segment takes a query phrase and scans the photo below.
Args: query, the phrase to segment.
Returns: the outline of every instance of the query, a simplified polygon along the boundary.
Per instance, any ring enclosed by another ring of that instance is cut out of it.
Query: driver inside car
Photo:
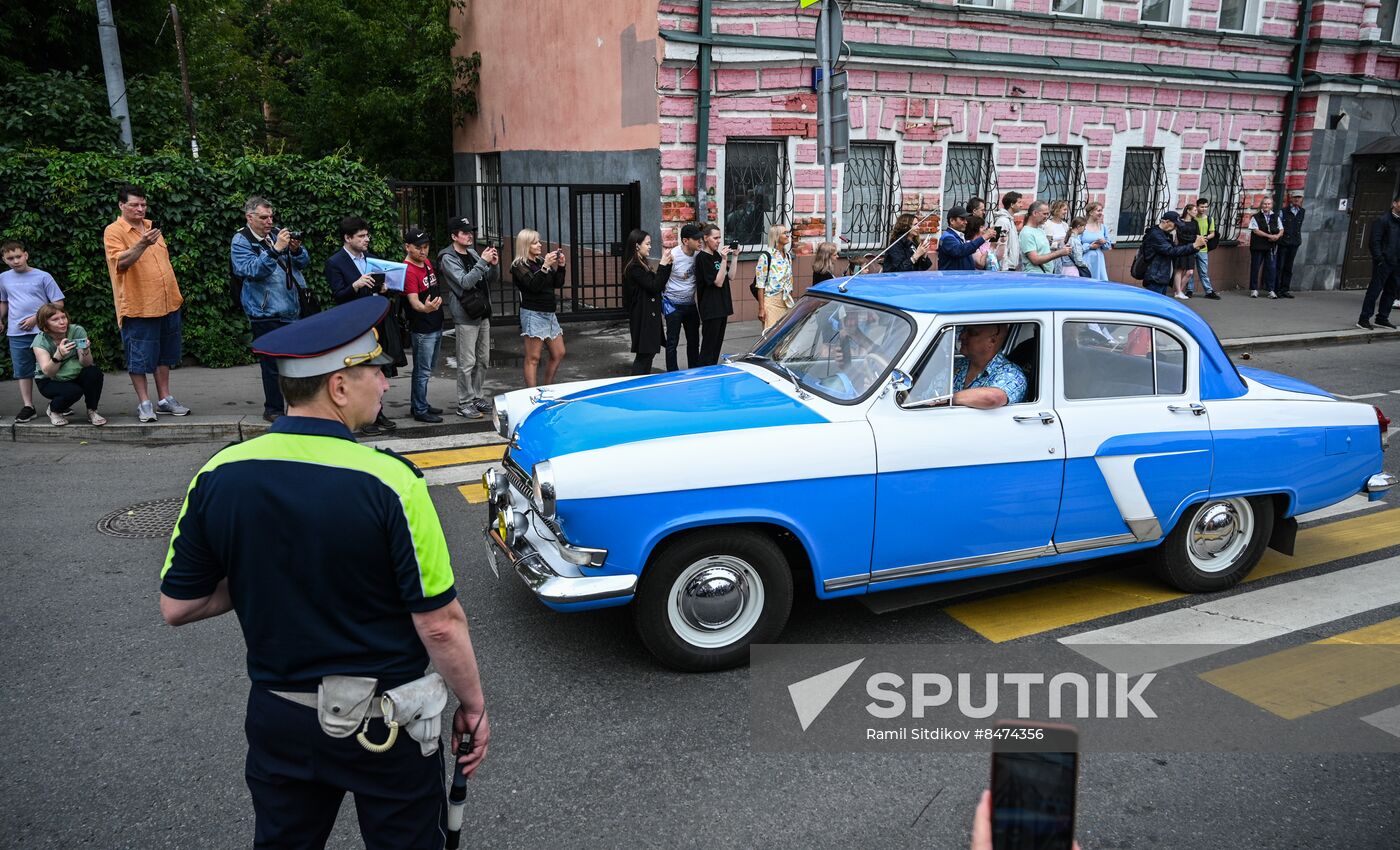
[[[820,382],[836,396],[848,399],[857,397],[879,379],[887,363],[878,352],[879,347],[875,340],[861,328],[860,315],[855,311],[841,308],[827,320],[833,334],[828,340],[829,354],[838,370]]]
[[[965,326],[960,330],[959,351],[963,356],[954,371],[952,404],[983,409],[990,409],[1021,402],[1026,394],[1027,382],[1023,371],[1001,353],[1009,331],[1008,324],[982,324]]]

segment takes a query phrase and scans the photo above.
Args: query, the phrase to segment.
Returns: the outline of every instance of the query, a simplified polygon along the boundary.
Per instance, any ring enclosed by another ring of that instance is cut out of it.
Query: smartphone
[[[155,221],[151,221],[149,226],[149,230],[160,230],[160,225]]]
[[[386,274],[381,272],[370,273],[370,277],[374,280],[374,287],[376,291],[381,291],[385,288]]]
[[[996,723],[997,737],[994,742],[991,776],[993,850],[1072,850],[1074,829],[1079,750],[1077,732],[1070,726],[1012,721]]]
[[[80,350],[88,347],[90,341],[86,338],[71,340],[74,344],[75,348]]]

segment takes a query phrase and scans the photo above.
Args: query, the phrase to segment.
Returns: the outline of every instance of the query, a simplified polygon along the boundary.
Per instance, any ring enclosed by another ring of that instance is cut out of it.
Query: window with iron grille
[[[996,206],[996,188],[991,145],[975,144],[949,143],[946,151],[943,202],[945,209],[957,205],[965,205],[971,197],[978,197],[987,200],[989,208]]]
[[[483,240],[500,244],[501,237],[499,217],[501,208],[499,185],[501,181],[501,162],[499,153],[484,153],[477,156],[478,181],[482,184],[478,196],[478,206],[475,223],[478,227],[478,238]]]
[[[1156,224],[1156,217],[1164,210],[1169,198],[1161,148],[1127,148],[1123,173],[1116,231],[1119,240],[1140,240],[1149,225]]]
[[[1205,155],[1202,172],[1199,197],[1210,200],[1209,215],[1214,221],[1221,240],[1230,241],[1237,239],[1238,232],[1242,180],[1238,153],[1229,151],[1208,151]]]
[[[787,224],[790,220],[788,190],[790,182],[786,143],[778,140],[731,140],[725,144],[723,231],[727,240],[736,240],[746,247],[755,247],[765,243],[768,228],[775,224]]]
[[[877,249],[882,247],[900,203],[900,182],[894,147],[890,144],[856,142],[851,144],[842,179],[841,232],[846,249]]]
[[[1048,145],[1041,148],[1039,177],[1037,187],[1036,200],[1052,203],[1062,200],[1069,204],[1069,219],[1082,214],[1087,200],[1087,186],[1082,163],[1081,147],[1075,146],[1054,146]]]

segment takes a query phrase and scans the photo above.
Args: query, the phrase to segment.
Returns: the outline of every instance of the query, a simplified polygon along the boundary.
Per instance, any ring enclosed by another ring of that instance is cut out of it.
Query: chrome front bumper
[[[492,568],[496,567],[495,558],[503,556],[529,588],[545,603],[563,605],[626,597],[634,595],[638,579],[636,575],[585,575],[579,565],[586,562],[592,568],[601,567],[606,558],[606,551],[571,546],[556,527],[550,527],[528,504],[528,499],[511,485],[506,485],[504,506],[488,496],[488,522],[483,531]],[[503,537],[498,524],[502,511],[512,511],[523,520],[523,528],[513,532],[513,545]],[[565,557],[564,549],[575,558],[574,563]]]

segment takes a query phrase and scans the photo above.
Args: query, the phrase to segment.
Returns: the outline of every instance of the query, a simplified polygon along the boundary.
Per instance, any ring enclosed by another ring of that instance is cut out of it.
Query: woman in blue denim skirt
[[[523,370],[526,387],[538,386],[537,373],[544,346],[548,346],[549,360],[546,366],[543,383],[552,384],[559,365],[566,353],[560,325],[556,314],[557,306],[556,290],[564,285],[565,256],[561,249],[545,253],[537,231],[523,228],[517,235],[515,243],[515,258],[511,267],[512,278],[520,294],[520,320],[525,352]]]

